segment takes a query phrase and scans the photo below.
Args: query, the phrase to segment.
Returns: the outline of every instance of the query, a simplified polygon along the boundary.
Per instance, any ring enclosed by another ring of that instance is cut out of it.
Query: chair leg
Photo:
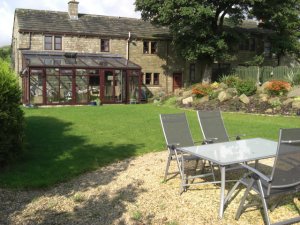
[[[210,168],[212,173],[213,179],[213,181],[217,181],[215,179],[214,169],[213,166],[211,162],[209,162]]]
[[[244,195],[241,200],[239,207],[235,216],[235,220],[238,220],[239,219],[244,208],[244,204],[247,197],[254,183],[254,180],[252,179],[245,192]]]
[[[262,203],[264,212],[264,216],[266,224],[266,225],[270,225],[270,221],[268,213],[268,209],[266,201],[263,190],[262,185],[260,180],[258,180],[257,183],[260,194],[260,196]]]
[[[169,150],[169,154],[166,166],[164,180],[165,182],[167,180],[168,172],[170,165],[170,163],[172,159],[172,155],[170,151]]]

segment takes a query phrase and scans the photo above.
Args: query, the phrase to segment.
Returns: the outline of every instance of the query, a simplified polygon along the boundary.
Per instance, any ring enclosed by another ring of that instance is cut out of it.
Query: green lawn
[[[165,150],[164,140],[161,129],[159,118],[159,113],[167,113],[182,112],[182,110],[172,108],[155,106],[150,105],[106,105],[102,107],[63,107],[32,109],[24,109],[26,118],[26,149],[23,157],[0,174],[0,186],[14,188],[29,188],[46,187],[64,181],[84,172],[98,168],[109,163],[129,157],[144,154],[148,152]],[[300,127],[299,117],[276,117],[223,113],[226,127],[229,134],[246,133],[248,138],[253,137],[263,137],[276,140],[279,128]],[[195,141],[202,139],[195,111],[186,111]]]

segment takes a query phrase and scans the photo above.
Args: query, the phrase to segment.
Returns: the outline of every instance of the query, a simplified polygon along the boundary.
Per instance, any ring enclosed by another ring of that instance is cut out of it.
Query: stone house
[[[22,9],[16,9],[15,13],[12,40],[12,60],[15,71],[20,74],[23,92],[23,103],[42,104],[85,104],[96,100],[106,103],[131,103],[140,102],[146,99],[146,93],[158,94],[172,92],[176,89],[196,82],[200,82],[203,69],[201,62],[188,62],[179,57],[173,49],[169,32],[167,27],[158,27],[139,19],[83,14],[78,13],[78,2],[73,0],[68,3],[68,12],[62,12],[42,10]],[[256,21],[244,23],[243,29],[251,32],[251,38],[246,39],[246,43],[240,44],[238,54],[238,61],[229,63],[216,63],[216,68],[230,67],[252,57],[258,53],[267,50],[268,45],[264,38],[264,33],[257,28]]]

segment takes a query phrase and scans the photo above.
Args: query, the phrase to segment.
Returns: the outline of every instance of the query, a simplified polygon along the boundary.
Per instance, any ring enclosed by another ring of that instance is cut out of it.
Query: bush
[[[230,88],[236,88],[237,85],[241,80],[238,76],[234,75],[230,75],[228,76],[224,76],[220,78],[220,82],[224,83]]]
[[[285,81],[277,80],[272,80],[274,81],[269,81],[269,83],[266,88],[266,89],[270,95],[282,95],[288,92],[291,88],[291,84]]]
[[[21,92],[19,88],[17,80],[15,75],[10,68],[8,63],[0,59],[0,165],[3,166],[20,155],[22,151],[22,147],[24,127],[24,119],[23,112],[20,107],[20,102]]]
[[[255,82],[250,80],[240,80],[236,85],[236,87],[235,87],[239,95],[244,94],[247,96],[249,96],[253,95],[256,91],[257,88]]]
[[[204,96],[210,95],[213,91],[213,88],[208,84],[198,84],[194,86],[192,90],[192,93],[196,95],[196,97],[200,98]]]

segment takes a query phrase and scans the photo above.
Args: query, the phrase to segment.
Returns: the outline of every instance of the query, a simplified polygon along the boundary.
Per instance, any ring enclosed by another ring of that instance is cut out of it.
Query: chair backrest
[[[177,147],[192,146],[194,145],[193,139],[190,130],[187,119],[185,113],[180,113],[176,114],[160,114],[160,118],[163,131],[164,135],[167,145],[176,145]]]
[[[217,140],[213,140],[213,143],[225,142],[229,141],[229,138],[227,134],[226,128],[225,128],[221,113],[219,110],[207,111],[202,111],[198,110],[197,113],[198,118],[201,129],[203,136],[203,138],[207,140],[211,139],[215,139]]]
[[[276,158],[275,159],[273,169],[271,175],[272,182],[271,183],[271,188],[286,188],[296,186],[300,184],[300,128],[291,128],[289,129],[281,129],[279,133],[279,138]]]

